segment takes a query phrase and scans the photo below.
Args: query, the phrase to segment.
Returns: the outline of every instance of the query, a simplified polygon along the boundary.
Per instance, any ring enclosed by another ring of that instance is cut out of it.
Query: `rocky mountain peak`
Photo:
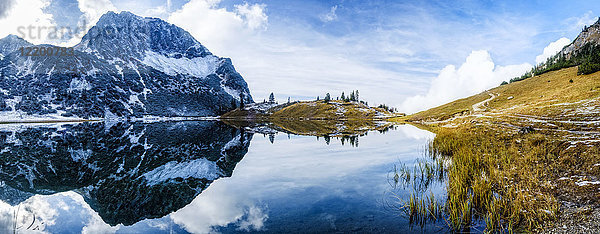
[[[181,28],[157,18],[141,17],[129,12],[124,11],[119,13],[109,12],[103,15],[95,26],[91,28],[81,41],[75,48],[78,50],[95,54],[100,57],[106,59],[113,57],[118,57],[129,56],[140,59],[144,58],[147,52],[154,52],[165,56],[177,58],[184,57],[188,58],[201,57],[212,55],[201,43],[194,39],[192,35]]]
[[[33,45],[22,38],[12,34],[0,39],[0,59],[6,55],[13,52],[18,50],[21,47],[29,46]]]
[[[105,118],[155,116],[214,116],[222,114],[238,106],[242,97],[245,104],[253,101],[244,78],[234,69],[231,59],[214,56],[189,33],[181,28],[157,18],[144,18],[128,12],[109,12],[102,16],[94,27],[90,29],[75,48],[75,53],[71,56],[23,56],[17,51],[19,47],[31,45],[25,41],[13,36],[0,40],[0,47],[5,51],[0,58],[0,80],[0,117],[7,119],[30,117],[41,118],[51,117]]]
[[[573,53],[578,51],[584,46],[591,43],[596,45],[600,45],[600,16],[598,21],[589,26],[584,27],[582,31],[573,42],[562,49],[561,53],[569,59],[573,54]]]

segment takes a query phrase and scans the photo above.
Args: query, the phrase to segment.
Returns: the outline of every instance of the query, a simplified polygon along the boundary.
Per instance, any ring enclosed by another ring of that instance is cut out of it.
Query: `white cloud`
[[[324,22],[330,22],[338,19],[336,12],[338,7],[336,4],[335,6],[331,7],[330,11],[328,13],[320,15],[319,18]]]
[[[85,201],[82,196],[71,191],[49,195],[34,195],[18,205],[12,206],[0,200],[0,233],[13,233],[12,227],[15,221],[17,222],[18,232],[29,233],[50,233],[45,231],[46,229],[61,228],[63,224],[57,221],[61,219],[60,217],[69,217],[75,214],[79,216],[84,223],[81,233],[114,233],[119,230],[122,226],[121,224],[113,227],[105,223],[102,219]],[[14,213],[18,213],[18,219],[14,218]]]
[[[150,17],[163,18],[168,17],[168,6],[164,5],[159,5],[161,6],[156,6],[156,7],[145,10],[141,15],[145,17]],[[135,11],[134,14],[136,13]]]
[[[117,11],[117,9],[110,0],[78,0],[78,6],[80,10],[84,14],[83,16],[88,24],[95,25],[98,20],[101,16],[107,12],[112,11]]]
[[[474,47],[493,52],[495,60],[503,64],[517,64],[519,55],[529,54],[535,49],[532,44],[534,36],[539,34],[535,18],[485,12],[485,20],[476,20],[472,23],[449,20],[439,15],[426,4],[403,4],[396,6],[403,16],[372,21],[367,11],[357,11],[351,25],[345,25],[348,21],[340,20],[343,16],[337,14],[341,6],[331,6],[328,12],[321,12],[320,19],[325,22],[339,20],[339,33],[334,34],[301,20],[273,15],[278,21],[270,22],[266,4],[241,3],[229,9],[221,5],[222,0],[191,0],[176,11],[170,0],[156,4],[124,2],[105,0],[78,0],[80,10],[85,14],[81,17],[92,24],[107,11],[128,10],[140,15],[159,17],[185,29],[217,56],[232,58],[234,65],[248,83],[255,99],[261,100],[272,92],[285,99],[288,95],[299,99],[313,98],[329,92],[335,96],[344,91],[359,89],[363,97],[372,104],[385,103],[395,106],[401,105],[404,98],[420,93],[427,93],[429,79],[433,78],[444,64],[459,64]],[[511,66],[503,67],[492,67],[495,74],[515,68]],[[572,21],[589,23],[592,13]],[[61,45],[74,45],[82,37],[78,36]],[[50,0],[24,0],[23,2],[46,2]],[[46,15],[48,24],[52,25],[52,15]],[[355,26],[356,30],[344,31],[343,28]],[[5,28],[0,19],[0,28]],[[372,24],[378,27],[364,27]],[[523,36],[514,37],[515,33]]]
[[[531,69],[532,64],[524,63],[519,65],[499,66],[495,65],[489,53],[484,50],[479,51],[474,51],[468,56],[466,60],[458,69],[453,65],[448,65],[441,71],[437,77],[432,80],[431,85],[427,94],[414,96],[406,99],[401,107],[401,111],[411,113],[430,108],[449,102],[456,99],[473,95],[493,87],[498,86],[501,82],[520,75]]]
[[[116,226],[114,227],[107,224],[99,217],[94,217],[92,216],[88,221],[88,223],[82,228],[81,233],[86,234],[102,233],[107,234],[112,233],[116,233],[120,227],[121,226]]]
[[[260,230],[264,227],[264,223],[268,218],[266,208],[255,204],[249,199],[234,193],[229,193],[229,189],[226,182],[231,178],[221,179],[213,183],[208,189],[204,191],[189,204],[183,208],[169,215],[173,222],[183,227],[187,231],[193,233],[214,233],[217,226],[226,226],[230,224],[235,224],[239,230],[251,231],[252,230]]]
[[[5,17],[0,18],[0,39],[10,34],[13,34],[21,37],[33,43],[37,44],[46,42],[50,28],[56,27],[53,16],[44,12],[44,9],[49,6],[50,2],[49,0],[21,0],[16,2],[4,13]]]
[[[247,5],[249,4],[240,5],[236,5],[236,12],[231,12],[224,8],[219,8],[220,0],[192,0],[184,5],[180,10],[174,12],[169,16],[168,21],[187,30],[199,41],[212,51],[218,54],[228,50],[229,46],[244,40],[252,34],[254,29],[262,29],[265,27],[267,18],[263,10],[265,6],[261,4]]]
[[[389,94],[396,91],[380,92],[391,87],[402,87],[403,91],[414,92],[416,79],[397,79],[400,75],[409,76],[381,68],[377,68],[363,62],[364,56],[349,56],[348,46],[354,45],[353,53],[359,53],[382,44],[362,48],[361,46],[377,40],[363,41],[359,38],[341,39],[332,36],[321,34],[301,23],[293,22],[273,29],[268,22],[264,4],[245,4],[234,6],[233,12],[218,6],[219,1],[193,0],[171,15],[168,21],[185,29],[212,52],[219,56],[232,58],[234,65],[246,80],[255,99],[260,100],[267,97],[270,92],[274,92],[284,100],[289,96],[307,99],[325,95],[326,91],[336,96],[343,91],[359,89],[364,97],[381,102],[392,102],[399,98]],[[389,53],[399,51],[403,56],[411,53],[405,49],[386,44],[385,48],[390,48]]]
[[[580,30],[584,28],[582,27],[588,26],[592,24],[598,20],[599,18],[590,10],[583,15],[579,17],[571,17],[566,20],[566,25],[570,26],[574,30]]]
[[[11,233],[15,230],[11,230],[13,225],[17,225],[17,232],[32,233],[32,229],[37,231],[34,233],[50,233],[45,231],[46,227],[55,225],[59,213],[55,206],[54,206],[48,201],[47,196],[39,195],[32,196],[18,205],[12,206],[4,201],[0,201],[0,232],[5,233]],[[17,214],[16,219],[15,214]]]
[[[493,61],[487,51],[484,50],[480,51],[472,51],[463,64],[458,69],[453,65],[448,65],[440,71],[437,77],[433,79],[426,94],[413,96],[406,99],[399,110],[409,113],[420,111],[435,107],[452,101],[461,98],[467,97],[497,86],[502,82],[521,75],[533,68],[531,64],[525,63],[517,65],[499,66],[495,66]],[[545,47],[542,54],[536,56],[536,63],[539,63],[554,55],[564,47],[570,43],[569,39],[563,37]]]
[[[8,15],[8,12],[11,8],[15,1],[16,0],[1,0],[0,3],[0,19]]]
[[[550,43],[547,47],[545,47],[542,54],[537,56],[536,57],[536,64],[539,64],[546,61],[549,58],[555,55],[565,46],[571,43],[571,42],[572,41],[567,38],[563,37],[554,42]]]
[[[72,191],[67,191],[69,192],[58,193],[50,196],[46,196],[46,198],[50,197],[54,197],[61,198],[61,201],[67,201],[72,204],[81,209],[81,213],[79,214],[82,218],[82,222],[84,217],[88,218],[81,231],[81,233],[115,233],[124,225],[120,224],[115,226],[111,226],[108,224],[106,224],[96,211],[94,211],[81,195]],[[65,213],[62,214],[65,215]]]
[[[241,16],[248,27],[253,30],[266,30],[267,27],[268,17],[265,12],[266,6],[265,4],[259,4],[249,5],[247,2],[242,5],[235,5],[236,12]]]

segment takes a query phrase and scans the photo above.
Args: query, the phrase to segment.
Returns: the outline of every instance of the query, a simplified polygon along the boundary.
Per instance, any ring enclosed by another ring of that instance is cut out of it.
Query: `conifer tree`
[[[273,93],[270,93],[269,97],[269,101],[270,103],[274,103],[275,102],[275,98]]]
[[[240,102],[240,109],[243,109],[245,106],[244,101],[244,97],[242,93],[241,92],[239,96]]]

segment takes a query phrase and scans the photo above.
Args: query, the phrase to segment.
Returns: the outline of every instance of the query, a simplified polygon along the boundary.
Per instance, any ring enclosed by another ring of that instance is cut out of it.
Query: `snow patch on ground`
[[[150,186],[159,184],[170,179],[179,178],[204,178],[210,180],[214,180],[220,177],[223,174],[216,164],[217,163],[204,158],[191,161],[183,162],[171,161],[153,170],[142,175]]]
[[[92,88],[90,84],[86,80],[82,78],[82,79],[77,78],[71,80],[68,90],[68,92],[71,92],[75,90],[81,91],[84,90],[89,90]]]
[[[72,159],[76,162],[85,161],[92,156],[92,152],[90,149],[86,150],[79,149],[75,150],[71,148],[68,149],[68,150]]]
[[[278,106],[280,104],[273,102],[274,103],[268,102],[262,102],[258,103],[255,103],[247,104],[244,109],[245,110],[253,110],[263,112],[265,112],[274,107]]]
[[[162,72],[168,75],[173,76],[180,74],[188,75],[200,78],[205,77],[215,72],[218,66],[218,58],[215,56],[197,57],[190,59],[185,57],[179,58],[173,58],[151,51],[146,51],[146,55],[142,63]]]
[[[37,115],[38,114],[29,115],[25,112],[20,110],[14,111],[16,104],[20,103],[22,98],[19,96],[15,96],[14,98],[5,100],[6,104],[11,107],[12,111],[0,111],[0,123],[33,123],[37,122],[60,121],[80,121],[85,120],[76,116],[72,117],[66,117],[60,115],[63,113],[65,113],[65,111],[60,110],[55,113],[51,114]]]
[[[232,89],[225,85],[221,84],[221,86],[225,91],[227,93],[233,97],[235,99],[239,101],[240,91]]]
[[[233,139],[226,143],[222,150],[222,152],[223,152],[237,146],[240,146],[242,144],[241,141],[241,136],[239,135]]]
[[[581,181],[579,182],[575,182],[575,184],[579,186],[594,185],[600,184],[600,181]]]

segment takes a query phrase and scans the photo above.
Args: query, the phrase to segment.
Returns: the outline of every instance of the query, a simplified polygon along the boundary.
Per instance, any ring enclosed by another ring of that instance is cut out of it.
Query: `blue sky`
[[[0,37],[13,32],[15,23],[40,18],[33,23],[63,26],[75,26],[84,19],[94,23],[100,15],[109,10],[119,11],[126,10],[144,16],[160,17],[187,30],[218,56],[231,57],[237,70],[245,77],[256,100],[261,100],[273,91],[279,99],[309,99],[329,92],[336,96],[342,91],[360,89],[363,98],[373,104],[387,103],[409,112],[416,111],[485,90],[530,68],[544,51],[554,52],[577,36],[583,26],[595,22],[600,12],[599,5],[592,1],[352,1],[345,0],[329,1],[306,0],[302,1],[169,0],[121,0],[1,0],[7,7],[6,14],[0,13]],[[74,44],[80,39],[76,37],[68,40],[50,42],[56,44]],[[43,43],[44,38],[32,42]],[[42,12],[41,16],[33,16],[37,12]],[[546,47],[557,41],[551,49]]]

